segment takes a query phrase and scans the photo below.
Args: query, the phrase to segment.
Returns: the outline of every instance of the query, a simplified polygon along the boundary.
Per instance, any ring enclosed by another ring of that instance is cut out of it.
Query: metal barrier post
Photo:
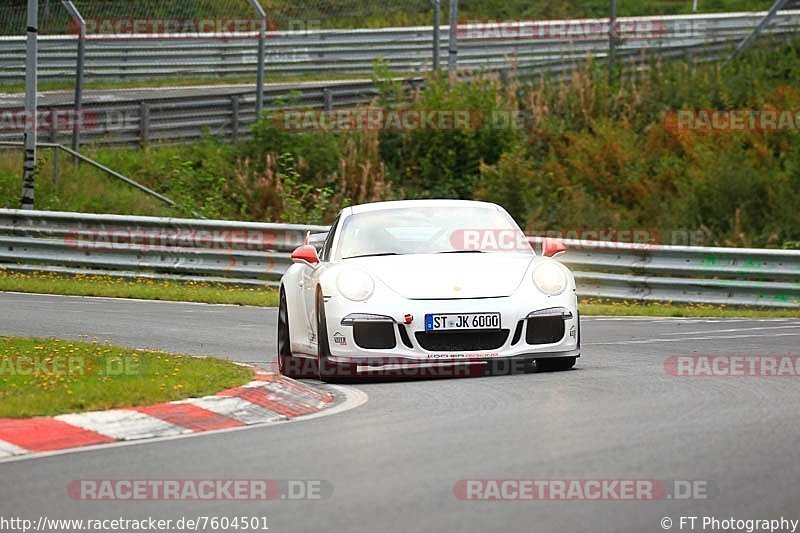
[[[56,189],[60,189],[60,184],[59,161],[59,149],[53,149],[53,163],[54,181]]]
[[[145,148],[149,142],[150,109],[148,104],[143,101],[140,105],[140,125],[140,145]]]
[[[237,142],[238,138],[240,123],[240,99],[239,95],[235,95],[231,97],[232,113],[232,138],[233,142]]]
[[[441,18],[441,5],[440,0],[431,0],[434,10],[433,35],[433,49],[432,70],[437,73],[439,69],[440,36]]]
[[[617,30],[617,7],[616,0],[610,0],[609,11],[609,77],[612,82],[615,78],[616,59],[617,37],[618,39]]]
[[[78,151],[80,146],[80,125],[82,121],[81,115],[82,111],[82,99],[84,80],[85,52],[86,34],[86,24],[84,19],[71,0],[62,0],[62,3],[78,26],[79,32],[77,50],[77,59],[75,89],[74,106],[75,117],[73,119],[72,145],[72,150]],[[75,159],[75,163],[78,164],[78,159]]]
[[[56,114],[56,109],[52,106],[47,109],[51,122],[51,127],[49,131],[49,142],[56,143],[58,139],[58,131],[56,127],[55,118]]]
[[[263,109],[264,101],[265,50],[266,30],[266,14],[263,8],[260,4],[259,0],[248,0],[251,6],[256,12],[260,19],[258,54],[257,81],[256,86],[257,95],[256,96],[256,113],[258,119]]]
[[[38,122],[37,115],[38,58],[38,0],[28,0],[27,11],[27,36],[26,59],[26,94],[25,98],[26,124],[24,139],[25,146],[24,151],[22,194],[20,205],[22,209],[30,210],[34,209],[34,185],[36,169],[36,149]]]
[[[450,0],[449,25],[449,41],[448,64],[448,73],[453,73],[456,69],[457,65],[458,43],[458,8],[459,0]]]

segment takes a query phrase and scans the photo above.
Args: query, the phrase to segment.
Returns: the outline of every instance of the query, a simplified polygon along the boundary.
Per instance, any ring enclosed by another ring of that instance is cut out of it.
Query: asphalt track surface
[[[583,355],[574,371],[481,378],[354,384],[370,398],[363,406],[335,415],[269,427],[24,460],[0,464],[0,517],[47,518],[172,518],[204,516],[264,516],[271,532],[399,532],[403,531],[660,532],[662,517],[670,517],[677,532],[681,516],[751,519],[800,519],[800,450],[800,377],[691,378],[671,376],[663,367],[670,355],[800,355],[800,320],[583,319]],[[274,352],[275,309],[56,297],[0,293],[0,334],[100,339],[127,345],[220,356],[247,362],[266,362]],[[230,502],[87,502],[70,499],[66,484],[75,479],[257,479],[327,480],[334,488],[330,499],[312,501]],[[623,479],[704,480],[717,489],[710,499],[643,501],[535,501],[513,502],[461,501],[453,495],[454,484],[461,479]]]

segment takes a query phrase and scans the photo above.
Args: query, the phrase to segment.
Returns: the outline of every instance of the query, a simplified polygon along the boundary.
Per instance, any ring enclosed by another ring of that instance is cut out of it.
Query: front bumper
[[[340,296],[329,297],[325,303],[331,362],[376,367],[395,365],[466,364],[490,361],[505,361],[523,362],[539,359],[580,356],[580,321],[574,291],[554,297],[547,297],[532,290],[507,297],[472,299],[428,300],[410,300],[397,296],[394,301],[352,302]],[[473,332],[477,345],[484,344],[482,349],[472,349],[468,346],[440,349],[422,341],[425,337],[425,314],[453,314],[497,311],[501,317],[501,331],[507,332],[505,338],[495,332]],[[563,335],[554,342],[539,342],[531,344],[526,333],[529,326],[528,317],[536,312],[554,309],[563,310]],[[353,319],[369,315],[392,327],[393,347],[365,348],[363,340],[356,339]]]

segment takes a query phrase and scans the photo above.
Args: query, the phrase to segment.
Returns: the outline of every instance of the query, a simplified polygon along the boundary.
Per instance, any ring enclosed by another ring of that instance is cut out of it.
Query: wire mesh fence
[[[432,25],[435,0],[260,0],[272,30],[287,30],[313,28],[353,29]],[[254,10],[247,0],[74,0],[75,6],[87,20],[122,21],[149,21],[246,20],[255,18]],[[474,20],[497,19],[535,20],[569,18],[595,18],[608,16],[610,0],[476,0],[459,0],[459,22],[463,24]],[[700,12],[767,10],[774,0],[663,0],[650,0],[646,2],[618,2],[618,16],[686,14],[698,7]],[[67,34],[74,25],[61,0],[39,0],[40,35]],[[23,35],[26,27],[26,3],[22,0],[0,0],[0,36]],[[442,21],[447,24],[450,0],[438,0],[441,5]],[[177,25],[176,33],[192,25]],[[153,25],[144,24],[142,34]],[[101,34],[105,31],[98,26],[95,32]]]
[[[369,74],[377,57],[389,57],[397,51],[386,48],[407,40],[407,36],[390,36],[378,43],[372,37],[319,33],[345,31],[340,28],[367,29],[400,28],[416,24],[428,27],[407,43],[414,56],[424,47],[427,69],[433,62],[431,31],[435,4],[442,3],[441,23],[446,25],[448,0],[321,0],[292,1],[284,0],[71,0],[75,10],[85,22],[83,26],[68,10],[66,0],[39,0],[39,81],[63,89],[76,78],[78,63],[88,88],[113,85],[119,88],[157,80],[173,86],[189,80],[211,83],[217,81],[247,83],[255,80],[263,47],[267,81],[324,77],[344,68],[349,76]],[[25,54],[26,3],[22,0],[0,0],[0,86],[19,89],[23,82]],[[268,36],[265,44],[259,33],[265,18]],[[263,18],[253,4],[263,6]],[[401,73],[417,71],[402,67]],[[86,40],[77,39],[83,32]]]
[[[372,28],[396,26],[431,25],[433,10],[432,0],[307,0],[303,1],[261,0],[271,30],[292,30],[310,27],[323,28]],[[135,0],[131,1],[87,0],[74,0],[73,3],[87,21],[183,21],[187,23],[164,27],[168,30],[177,32],[191,27],[190,21],[213,20],[248,20],[257,18],[256,12],[247,0]],[[74,22],[60,0],[39,0],[39,22],[41,35],[56,35],[70,33],[74,26]],[[20,0],[0,0],[0,36],[24,35],[26,26],[26,4]],[[99,34],[107,33],[114,26],[96,24],[89,28]],[[152,25],[141,24],[142,34]],[[443,0],[443,9],[446,14],[448,1]]]
[[[135,0],[131,1],[109,0],[73,0],[74,5],[86,20],[187,20],[205,18],[245,18],[254,16],[254,12],[246,0]],[[60,0],[39,0],[39,34],[44,35],[59,35],[69,33],[74,26],[72,18]],[[26,23],[26,3],[19,0],[0,0],[0,35],[21,35],[25,33]]]
[[[260,0],[273,29],[289,30],[308,27],[351,29],[428,25],[432,23],[434,0]],[[75,5],[85,18],[102,20],[160,20],[249,19],[254,17],[254,11],[247,0],[74,0]],[[606,17],[609,11],[609,0],[459,0],[459,19],[462,24],[471,20],[494,19],[519,19],[540,20],[545,19]],[[767,10],[774,0],[665,0],[650,0],[646,2],[618,1],[618,16],[686,14],[692,12],[696,5],[700,12],[743,11]],[[59,0],[39,0],[40,34],[45,35],[65,34],[70,28],[71,18]],[[25,30],[26,6],[24,0],[0,0],[0,36],[23,35]],[[449,0],[439,0],[445,24],[448,18]]]

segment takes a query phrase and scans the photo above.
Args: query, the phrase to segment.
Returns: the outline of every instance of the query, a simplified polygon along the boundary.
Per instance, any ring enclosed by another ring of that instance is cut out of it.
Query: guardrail
[[[568,251],[559,259],[573,270],[580,294],[584,296],[618,299],[760,306],[769,307],[800,307],[800,251],[764,249],[678,246],[575,240],[564,239]]]
[[[97,274],[115,277],[189,280],[248,285],[275,285],[291,263],[291,250],[303,243],[307,232],[325,232],[327,228],[323,226],[273,224],[14,210],[0,209],[0,271],[39,271],[69,274]],[[800,251],[724,248],[710,248],[565,240],[569,251],[559,259],[574,270],[580,296],[617,299],[800,308]]]
[[[240,140],[251,137],[251,128],[256,121],[256,94],[253,88],[228,87],[175,90],[163,89],[174,95],[166,97],[155,91],[143,90],[127,97],[124,90],[115,94],[114,98],[102,99],[87,98],[83,106],[83,114],[92,126],[81,129],[81,142],[90,145],[146,146],[150,144],[174,144],[194,141],[208,135],[218,139]],[[291,86],[266,87],[264,95],[264,108],[298,109],[307,108],[329,109],[362,106],[370,103],[380,93],[371,80],[340,81],[299,83]],[[40,138],[54,144],[70,142],[72,130],[40,132]],[[21,132],[0,129],[0,141],[19,141]],[[42,104],[39,110],[56,111],[72,109],[71,101],[52,105]],[[423,79],[402,80],[407,89],[421,86]]]
[[[0,209],[0,262],[6,270],[55,272],[69,274],[100,274],[114,277],[172,279],[255,285],[275,284],[290,264],[290,251],[302,244],[308,231],[326,231],[325,227],[221,221],[15,210]]]
[[[87,35],[85,70],[87,78],[117,80],[166,77],[239,77],[253,75],[257,63],[258,33],[239,33],[218,37],[211,34],[157,38],[151,36]],[[391,69],[404,73],[429,71],[432,66],[433,26],[395,28],[267,32],[265,71],[283,74],[369,74],[377,58],[383,58]],[[513,56],[519,69],[534,68],[562,62],[564,57],[607,54],[610,38],[600,30],[603,18],[594,25],[565,20],[563,31],[552,21],[532,21],[492,27],[491,22],[459,25],[458,68],[475,69],[506,67]],[[637,55],[644,50],[681,51],[712,44],[739,42],[752,32],[765,17],[766,12],[740,12],[733,13],[619,18],[622,36],[617,48],[617,55]],[[39,75],[42,80],[74,79],[78,35],[73,35],[40,36]],[[0,81],[21,81],[24,73],[25,37],[0,37]],[[794,32],[800,25],[800,10],[780,12],[763,33]],[[440,50],[443,58],[449,35],[449,27],[440,28]],[[638,22],[646,25],[645,30],[636,30],[626,39],[625,28],[634,28]],[[579,33],[568,31],[577,23],[581,24]]]
[[[109,99],[85,97],[84,108],[96,125],[81,132],[82,141],[92,144],[137,145],[194,141],[207,133],[217,138],[237,139],[248,135],[256,117],[256,91],[252,88],[228,88],[189,89],[169,97],[135,91],[118,91]],[[408,77],[432,69],[433,27],[411,27],[361,30],[327,30],[303,32],[269,32],[266,71],[281,75],[326,74],[337,77],[371,73],[376,59],[383,58],[391,69]],[[143,79],[205,77],[221,78],[249,76],[256,72],[257,39],[242,35],[227,39],[195,38],[89,38],[86,42],[85,72],[87,79],[138,80]],[[511,30],[473,24],[460,26],[458,68],[470,71],[514,68],[522,72],[545,72],[554,77],[561,77],[586,58],[606,59],[609,47],[608,36],[598,32],[588,36],[554,35],[558,20],[513,24]],[[737,43],[747,37],[766,14],[749,12],[656,17],[635,17],[618,19],[622,28],[649,24],[650,29],[617,43],[616,61],[638,61],[647,55],[662,57],[688,57],[705,61],[727,58]],[[346,107],[368,104],[378,93],[371,80],[352,80],[336,82],[294,83],[265,89],[264,108],[276,108],[291,93],[294,106],[320,108]],[[41,36],[38,73],[42,80],[72,79],[75,72],[77,36]],[[0,37],[0,82],[20,83],[24,74],[25,45],[23,37]],[[788,36],[800,30],[800,10],[781,11],[763,32],[774,37]],[[48,142],[65,142],[72,132],[51,131]],[[42,107],[57,110],[72,108],[73,103],[65,99]],[[18,140],[20,132],[0,131],[0,140]],[[449,28],[442,27],[441,52],[444,58]],[[4,107],[14,106],[14,98],[2,97]],[[589,28],[587,21],[562,21],[565,25],[580,23]],[[411,79],[408,84],[418,86],[422,81]]]

